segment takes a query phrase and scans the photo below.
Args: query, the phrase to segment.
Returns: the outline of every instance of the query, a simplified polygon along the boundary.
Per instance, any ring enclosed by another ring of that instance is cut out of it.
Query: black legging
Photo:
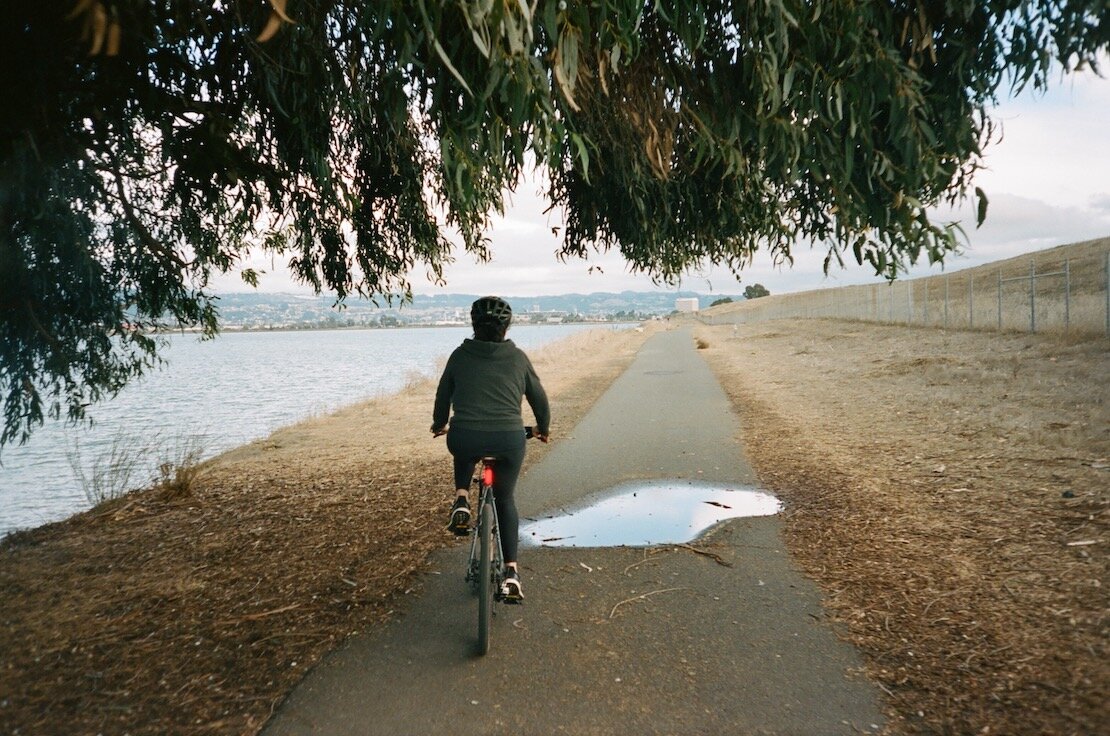
[[[493,456],[497,458],[494,486],[494,498],[500,529],[505,561],[517,561],[519,521],[513,494],[525,454],[525,434],[523,430],[505,431],[486,431],[452,427],[447,434],[447,446],[454,459],[454,473],[456,489],[470,488],[477,461],[484,456]]]

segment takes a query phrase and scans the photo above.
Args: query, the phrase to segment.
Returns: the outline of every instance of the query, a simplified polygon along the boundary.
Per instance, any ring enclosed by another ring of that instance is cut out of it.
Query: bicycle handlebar
[[[535,431],[533,426],[525,426],[524,429],[526,439],[540,438],[545,443],[547,440],[546,436],[540,437]],[[443,428],[437,431],[437,429],[432,427],[433,437],[438,437],[447,434],[446,428]]]

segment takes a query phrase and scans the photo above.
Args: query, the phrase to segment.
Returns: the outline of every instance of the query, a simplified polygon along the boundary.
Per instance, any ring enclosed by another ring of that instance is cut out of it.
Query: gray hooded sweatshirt
[[[528,357],[511,340],[489,342],[467,339],[450,356],[438,385],[433,415],[434,426],[439,427],[447,426],[449,409],[453,405],[452,427],[488,431],[511,431],[523,429],[521,401],[526,398],[536,418],[536,431],[547,435],[550,427],[550,409],[545,391]]]

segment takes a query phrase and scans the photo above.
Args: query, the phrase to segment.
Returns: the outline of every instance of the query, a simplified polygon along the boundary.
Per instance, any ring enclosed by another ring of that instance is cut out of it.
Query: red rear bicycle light
[[[482,474],[482,482],[488,486],[493,484],[493,468],[488,466],[483,469]]]

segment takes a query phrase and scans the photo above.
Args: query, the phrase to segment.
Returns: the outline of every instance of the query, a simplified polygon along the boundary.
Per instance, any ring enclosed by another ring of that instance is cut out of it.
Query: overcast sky
[[[986,150],[985,167],[974,182],[986,192],[990,201],[986,224],[976,230],[973,200],[957,211],[938,211],[934,222],[961,221],[969,241],[965,255],[950,259],[945,268],[951,271],[1058,245],[1110,235],[1110,81],[1085,72],[1060,80],[1044,96],[1026,92],[997,106],[993,116],[1004,137]],[[544,215],[546,205],[535,181],[527,181],[518,186],[504,217],[495,219],[489,232],[494,260],[481,265],[460,250],[445,271],[447,286],[437,287],[421,271],[411,275],[415,293],[494,293],[511,296],[632,290],[675,290],[653,284],[648,276],[630,273],[618,254],[610,253],[560,264],[554,255],[560,243],[551,228],[561,224],[556,214]],[[703,293],[738,294],[749,284],[762,283],[772,294],[878,281],[867,266],[848,265],[825,276],[821,268],[826,251],[797,248],[793,267],[776,267],[760,256],[739,282],[723,268],[688,274],[679,288]],[[261,280],[260,291],[310,293],[310,289],[294,283],[280,265],[268,261],[251,264],[269,271]],[[236,276],[228,275],[216,280],[217,292],[250,291]],[[911,277],[940,271],[940,267],[921,264],[910,272]]]

